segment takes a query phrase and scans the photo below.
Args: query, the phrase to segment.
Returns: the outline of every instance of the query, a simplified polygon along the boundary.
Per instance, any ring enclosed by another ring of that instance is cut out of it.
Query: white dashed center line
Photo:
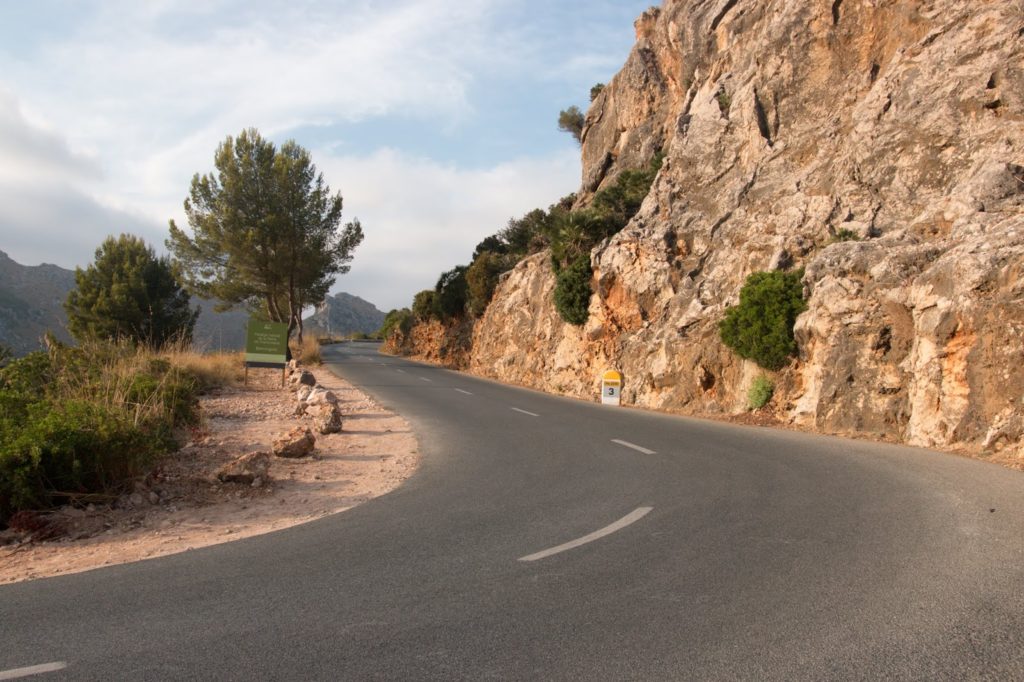
[[[43,664],[4,671],[0,671],[0,680],[11,680],[45,673],[58,671],[67,668],[66,662],[52,662]]]
[[[421,380],[427,382],[432,382],[432,380],[428,378],[422,377],[417,377]]]
[[[616,439],[612,439],[611,443],[612,442],[648,455],[656,454],[656,452],[632,443],[622,440]]]
[[[456,388],[454,390],[458,392],[462,393],[466,395],[474,395],[470,392],[462,389]]]
[[[530,562],[545,558],[580,546],[594,541],[624,528],[639,520],[652,511],[653,507],[640,507],[621,519],[601,529],[582,537],[537,553],[521,557],[518,561]]]
[[[535,417],[539,417],[541,415],[534,413],[514,407],[511,408],[511,410],[527,415]]]
[[[405,373],[405,370],[401,369],[396,369],[396,372],[403,373]]]

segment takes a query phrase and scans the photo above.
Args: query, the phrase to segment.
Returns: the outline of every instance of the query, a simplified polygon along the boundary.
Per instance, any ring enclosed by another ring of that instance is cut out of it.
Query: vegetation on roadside
[[[775,271],[769,272],[757,272],[750,274],[740,292],[740,304],[728,308],[720,325],[721,341],[744,358],[752,360],[762,367],[772,371],[781,369],[797,351],[793,330],[797,316],[805,310],[807,305],[803,297],[803,269],[790,272]]]
[[[137,344],[87,341],[76,347],[65,346],[50,338],[47,351],[36,352],[13,361],[0,371],[0,527],[4,527],[13,513],[25,510],[41,510],[60,503],[111,499],[126,490],[132,479],[145,473],[158,457],[176,449],[181,430],[199,423],[198,395],[205,388],[237,380],[242,367],[240,355],[197,356],[179,347],[158,351]]]
[[[755,378],[747,394],[749,409],[754,410],[760,409],[770,401],[774,393],[774,384],[768,377],[762,374]]]
[[[586,322],[589,312],[589,303],[592,292],[591,286],[592,272],[589,255],[579,255],[576,260],[558,273],[554,295],[555,306],[562,319],[570,324],[580,326]]]
[[[291,339],[289,343],[291,349],[292,357],[303,365],[316,366],[322,364],[321,343],[319,339],[308,335],[300,338]]]
[[[387,313],[381,328],[376,335],[386,341],[396,330],[405,335],[410,332],[415,321],[412,311],[409,308],[393,309]]]

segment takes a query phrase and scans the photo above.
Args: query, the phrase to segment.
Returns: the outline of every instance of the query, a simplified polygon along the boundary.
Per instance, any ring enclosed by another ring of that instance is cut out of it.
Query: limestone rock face
[[[730,413],[744,409],[748,385],[762,371],[721,345],[717,326],[750,272],[803,267],[808,309],[796,322],[799,357],[775,377],[777,413],[795,422],[833,433],[862,433],[927,446],[985,446],[1019,443],[1024,401],[1024,12],[1015,0],[903,0],[786,2],[771,0],[668,0],[637,21],[638,42],[625,67],[595,99],[585,121],[581,202],[625,168],[643,166],[659,148],[665,160],[650,193],[630,225],[591,252],[594,277],[589,321],[580,329],[561,322],[551,300],[555,280],[544,253],[521,262],[500,284],[491,305],[475,327],[467,365],[479,374],[595,399],[600,372],[611,367],[624,373],[623,403],[698,413]]]

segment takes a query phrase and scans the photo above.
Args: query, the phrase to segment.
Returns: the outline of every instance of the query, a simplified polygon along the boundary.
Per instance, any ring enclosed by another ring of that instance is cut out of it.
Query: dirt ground
[[[180,552],[278,530],[350,508],[392,490],[413,473],[419,461],[417,442],[407,423],[322,366],[311,368],[319,384],[336,394],[344,417],[342,433],[317,436],[314,455],[299,459],[272,458],[268,479],[254,481],[254,485],[218,482],[214,474],[219,467],[246,453],[271,450],[271,440],[301,424],[312,425],[310,416],[294,416],[295,398],[291,391],[281,388],[279,370],[250,370],[249,387],[222,388],[200,399],[205,422],[183,449],[166,459],[130,493],[107,504],[91,504],[84,508],[65,507],[40,518],[41,525],[33,534],[8,532],[0,543],[0,584],[76,572]]]

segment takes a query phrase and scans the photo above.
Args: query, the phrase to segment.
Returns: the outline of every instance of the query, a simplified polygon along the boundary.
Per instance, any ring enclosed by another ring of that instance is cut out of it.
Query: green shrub
[[[0,372],[0,388],[20,394],[35,390],[41,390],[52,383],[54,379],[49,355],[39,350],[11,362]]]
[[[835,232],[835,235],[831,238],[830,243],[833,243],[849,241],[861,241],[861,237],[854,231],[846,228],[841,228]]]
[[[598,97],[605,87],[606,87],[604,83],[598,83],[591,87],[590,92],[590,97],[591,103]]]
[[[387,340],[395,330],[400,330],[403,334],[407,334],[411,330],[414,319],[412,312],[407,308],[401,309],[393,309],[387,314],[380,330],[377,335],[382,339]]]
[[[581,141],[582,133],[585,123],[585,118],[583,113],[577,106],[573,105],[559,112],[558,123],[559,130],[570,133],[578,143]]]
[[[588,317],[589,302],[592,293],[591,286],[592,270],[590,264],[589,254],[579,257],[568,267],[561,270],[558,275],[554,296],[556,308],[563,320],[573,325],[580,326],[584,324]]]
[[[571,204],[561,203],[551,207],[544,225],[544,230],[551,248],[553,268],[558,271],[584,254],[588,254],[600,241],[621,231],[638,211],[661,167],[663,156],[657,153],[646,168],[622,171],[612,184],[596,193],[589,207],[582,209],[572,210]]]
[[[780,370],[797,350],[793,330],[797,316],[806,309],[802,284],[803,270],[787,273],[779,271],[751,273],[741,290],[739,305],[728,308],[720,326],[720,333],[723,343],[738,353],[741,357],[753,360],[760,366],[770,370]]]
[[[54,343],[49,351],[22,357],[0,371],[0,528],[17,510],[36,509],[83,494],[116,492],[131,479],[143,473],[154,457],[174,449],[176,429],[197,423],[200,379],[182,366],[182,353],[162,357],[128,344],[88,343],[74,349]]]
[[[432,288],[418,292],[414,297],[412,308],[412,312],[418,320],[425,321],[436,316],[436,305],[435,303],[436,293]]]
[[[716,99],[720,110],[723,115],[728,115],[731,107],[731,96],[723,89],[716,94]]]
[[[467,266],[458,266],[450,270],[442,273],[435,287],[435,293],[434,304],[437,317],[442,320],[460,317],[465,315],[468,298],[468,287],[466,277]]]
[[[5,428],[0,435],[0,521],[5,521],[13,511],[43,507],[75,494],[111,490],[143,472],[161,446],[149,434],[133,425],[127,415],[101,405],[84,401],[69,401],[59,406],[43,403],[32,404],[25,425],[15,430]]]
[[[477,317],[483,315],[492,297],[500,275],[507,270],[506,262],[503,257],[491,252],[483,251],[473,262],[465,274],[468,291],[468,297],[467,308],[472,316]]]
[[[751,410],[755,410],[759,409],[768,403],[772,398],[774,391],[774,386],[771,380],[764,375],[759,375],[753,382],[747,394],[749,406]]]

